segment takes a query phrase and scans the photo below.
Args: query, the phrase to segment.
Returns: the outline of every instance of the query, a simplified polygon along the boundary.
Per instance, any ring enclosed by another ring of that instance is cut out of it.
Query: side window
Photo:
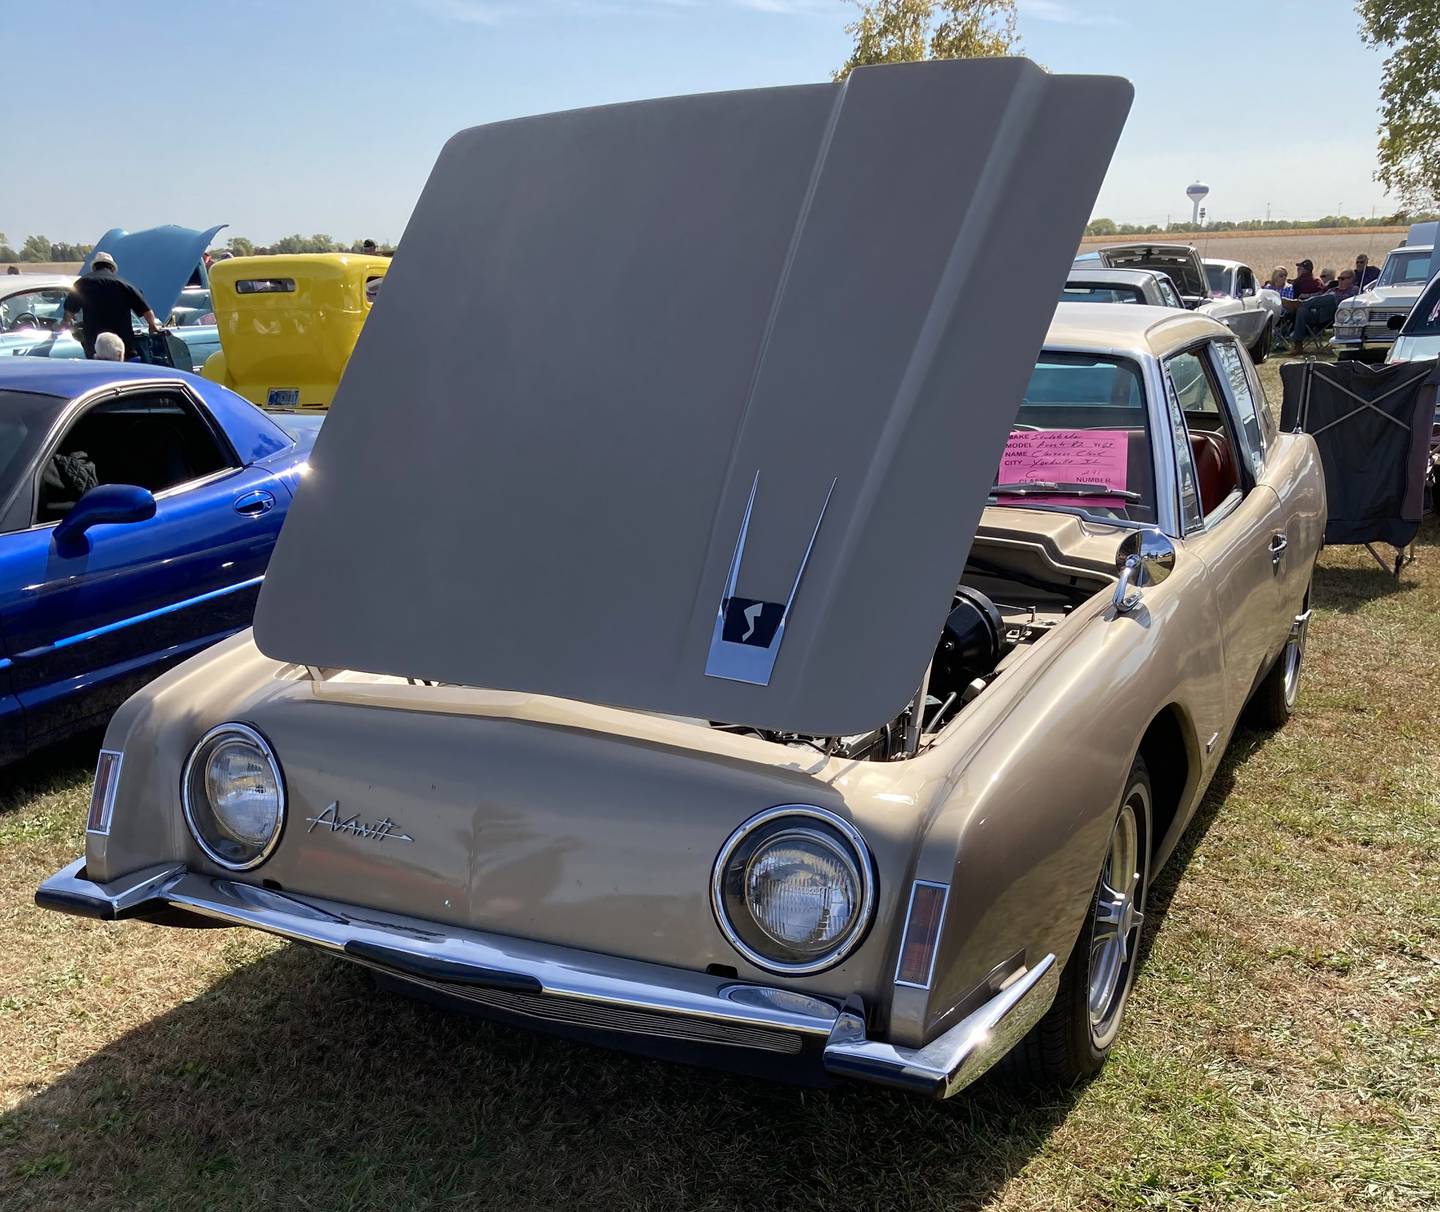
[[[1249,267],[1241,266],[1236,273],[1239,297],[1255,296],[1256,290],[1253,274]]]
[[[1167,365],[1165,375],[1167,408],[1177,465],[1179,504],[1183,530],[1187,533],[1203,526],[1203,514],[1200,502],[1196,472],[1188,432],[1175,385]]]
[[[99,484],[132,484],[159,493],[232,466],[233,460],[209,422],[182,392],[150,391],[128,394],[96,404],[73,422],[41,469],[37,494],[36,522],[53,522],[64,516],[85,491]]]
[[[1207,519],[1241,488],[1238,452],[1216,386],[1207,368],[1203,347],[1173,355],[1165,364],[1166,373],[1184,422],[1186,441],[1194,467],[1194,476],[1201,514]],[[1189,524],[1182,489],[1182,510]]]
[[[1263,430],[1244,364],[1245,360],[1234,341],[1222,341],[1215,344],[1218,361],[1239,421],[1241,442],[1256,479],[1263,473],[1265,446]]]

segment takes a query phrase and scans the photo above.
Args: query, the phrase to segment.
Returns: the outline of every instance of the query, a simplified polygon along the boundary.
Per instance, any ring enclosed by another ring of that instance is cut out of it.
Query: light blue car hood
[[[96,252],[108,252],[116,261],[118,275],[138,287],[159,319],[167,317],[210,243],[225,223],[202,231],[171,225],[147,229],[131,233],[119,228],[109,230],[101,238],[82,266],[81,273],[89,273]]]

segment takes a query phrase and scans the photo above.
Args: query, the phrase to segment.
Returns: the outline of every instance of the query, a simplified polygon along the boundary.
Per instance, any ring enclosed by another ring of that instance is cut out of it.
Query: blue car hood
[[[108,252],[116,260],[118,274],[141,290],[151,308],[161,320],[167,317],[213,238],[226,225],[222,224],[203,231],[170,225],[147,229],[131,233],[119,228],[109,230],[101,238],[82,266],[81,274],[89,272],[95,253]]]

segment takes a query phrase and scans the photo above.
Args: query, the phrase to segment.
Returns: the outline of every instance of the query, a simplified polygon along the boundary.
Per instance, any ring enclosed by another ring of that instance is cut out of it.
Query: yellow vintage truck
[[[327,409],[391,261],[385,257],[338,253],[239,257],[215,263],[210,272],[213,307],[222,347],[205,361],[202,374],[266,408]]]

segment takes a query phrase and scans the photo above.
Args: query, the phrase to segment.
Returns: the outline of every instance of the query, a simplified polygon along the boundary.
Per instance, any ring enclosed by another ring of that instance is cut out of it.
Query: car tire
[[[1272,317],[1267,322],[1255,344],[1249,351],[1253,363],[1259,365],[1267,360],[1273,348],[1274,332],[1274,321]]]
[[[1292,635],[1253,694],[1245,710],[1245,722],[1254,728],[1261,730],[1275,730],[1287,723],[1293,713],[1299,687],[1309,622],[1300,628],[1299,635]],[[1307,588],[1302,611],[1308,611],[1310,594]]]
[[[1056,998],[1050,1009],[1003,1061],[999,1072],[1018,1084],[1064,1088],[1094,1075],[1103,1065],[1117,1036],[1134,979],[1149,883],[1152,846],[1153,792],[1146,762],[1137,754],[1128,775],[1093,896],[1080,934],[1060,977]]]

